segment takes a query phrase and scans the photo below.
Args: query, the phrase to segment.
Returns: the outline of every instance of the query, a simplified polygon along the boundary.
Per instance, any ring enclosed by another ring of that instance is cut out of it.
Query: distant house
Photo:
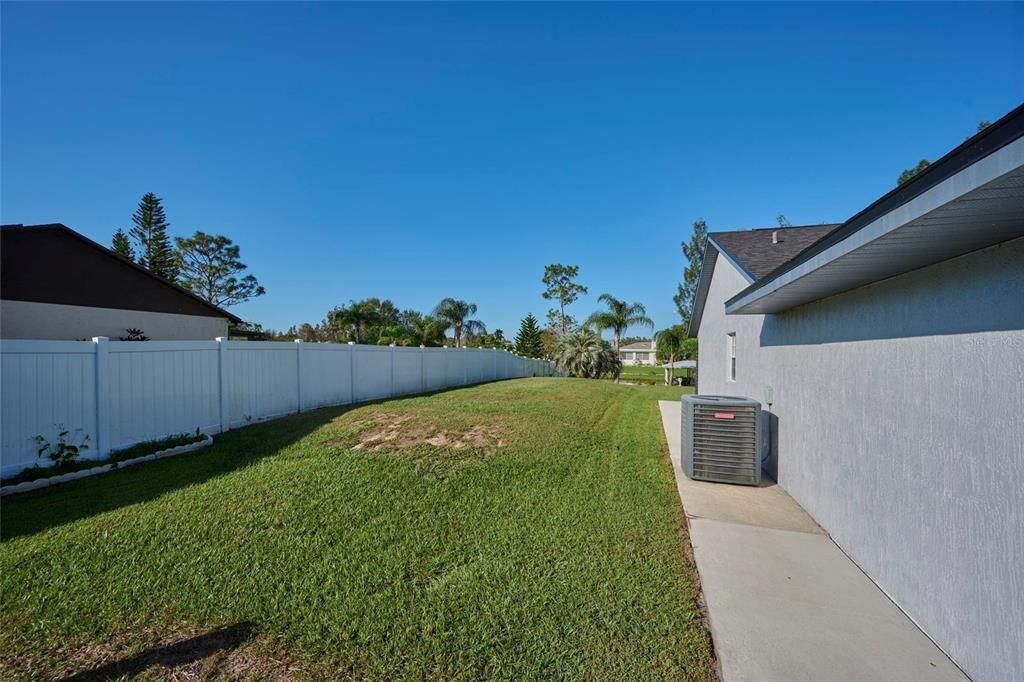
[[[654,341],[641,341],[620,346],[619,355],[623,365],[654,365],[656,362],[656,345]]]
[[[227,336],[229,323],[241,321],[238,317],[207,302],[190,292],[153,274],[61,224],[34,225],[7,225],[0,227],[0,339],[74,340],[105,336],[113,340],[128,336],[128,329],[139,329],[151,340],[201,340]]]
[[[1024,105],[971,138],[840,225],[710,233],[688,333],[699,338],[698,392],[750,397],[762,403],[771,446],[767,469],[886,593],[974,679],[1024,679],[1024,361]]]

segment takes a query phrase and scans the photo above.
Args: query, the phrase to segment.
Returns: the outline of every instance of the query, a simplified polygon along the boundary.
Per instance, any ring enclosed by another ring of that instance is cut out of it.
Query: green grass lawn
[[[678,398],[681,390],[566,379],[523,379],[349,408],[331,408],[228,432],[207,450],[4,500],[0,516],[0,678],[48,678],[91,670],[93,678],[217,674],[231,678],[479,679],[713,679],[709,638],[702,624],[685,549],[685,528],[660,425],[657,399]]]

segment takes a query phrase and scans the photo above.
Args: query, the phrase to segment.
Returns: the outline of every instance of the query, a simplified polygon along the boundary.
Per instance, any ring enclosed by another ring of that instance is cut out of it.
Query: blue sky
[[[4,4],[2,10],[0,215],[4,223],[62,222],[105,244],[147,190],[162,196],[175,235],[201,230],[229,235],[269,293],[234,312],[274,328],[321,319],[331,306],[367,296],[391,297],[399,306],[428,310],[445,295],[477,302],[482,321],[511,335],[526,311],[545,318],[540,278],[546,262],[578,264],[591,293],[572,308],[580,318],[594,310],[601,292],[644,303],[659,328],[678,322],[671,299],[683,265],[678,246],[701,216],[714,231],[772,225],[780,211],[794,224],[844,220],[892,187],[899,172],[923,157],[936,158],[972,133],[980,119],[994,120],[1024,100],[1024,8],[1019,4],[147,4]]]

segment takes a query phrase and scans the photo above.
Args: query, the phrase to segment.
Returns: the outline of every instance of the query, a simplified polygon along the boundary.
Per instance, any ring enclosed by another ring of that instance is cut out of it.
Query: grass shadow
[[[100,667],[78,673],[62,678],[66,682],[97,682],[103,680],[126,678],[133,678],[152,666],[161,666],[172,669],[199,661],[218,654],[222,658],[251,638],[254,633],[253,623],[243,622],[218,628],[205,633],[176,642],[154,647],[127,658],[111,662]]]
[[[301,439],[335,417],[362,404],[325,408],[238,428],[216,436],[214,444],[209,448],[183,455],[146,463],[93,477],[4,498],[0,510],[0,543],[129,505],[144,502],[181,488],[199,484],[250,465]]]
[[[33,534],[122,507],[150,500],[184,487],[200,484],[250,465],[296,442],[342,414],[358,408],[407,399],[428,397],[481,385],[477,383],[440,389],[424,393],[398,396],[345,405],[325,407],[237,428],[216,436],[213,446],[196,452],[154,461],[96,476],[4,498],[0,506],[0,543],[19,537]]]

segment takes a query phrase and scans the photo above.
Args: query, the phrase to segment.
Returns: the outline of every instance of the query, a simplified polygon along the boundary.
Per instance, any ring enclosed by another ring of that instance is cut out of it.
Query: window
[[[736,333],[732,332],[727,335],[727,379],[730,381],[736,381]]]

